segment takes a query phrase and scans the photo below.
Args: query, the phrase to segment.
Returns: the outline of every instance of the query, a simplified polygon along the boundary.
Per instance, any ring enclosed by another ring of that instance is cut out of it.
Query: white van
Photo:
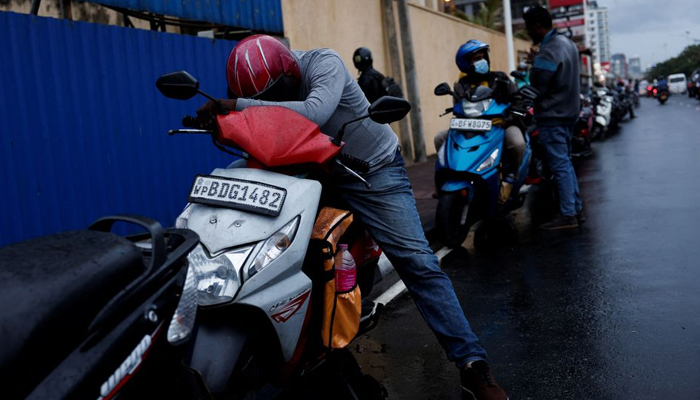
[[[673,94],[685,94],[687,90],[687,80],[685,74],[679,73],[681,74],[675,74],[669,75],[667,79],[668,81],[669,91]]]

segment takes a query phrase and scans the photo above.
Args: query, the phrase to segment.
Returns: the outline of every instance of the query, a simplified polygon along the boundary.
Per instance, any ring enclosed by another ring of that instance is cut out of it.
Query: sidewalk
[[[406,168],[409,179],[412,185],[417,207],[424,230],[430,242],[431,240],[429,233],[435,226],[435,212],[438,201],[431,196],[435,193],[434,180],[434,174],[436,155],[428,156],[428,161],[411,165]]]

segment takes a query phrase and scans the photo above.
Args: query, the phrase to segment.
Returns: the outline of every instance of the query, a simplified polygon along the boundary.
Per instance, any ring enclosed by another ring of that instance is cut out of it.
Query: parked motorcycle
[[[621,103],[622,109],[622,116],[621,120],[627,115],[629,115],[631,120],[635,118],[634,110],[635,108],[634,99],[632,94],[628,87],[622,86],[618,86],[616,90],[616,96]]]
[[[594,111],[589,97],[580,94],[580,99],[581,109],[575,126],[574,135],[572,142],[572,157],[587,157],[592,154],[591,145],[591,136],[594,124]]]
[[[622,122],[629,111],[629,106],[626,102],[622,95],[616,90],[608,89],[608,93],[613,99],[612,104],[611,119],[611,123],[610,127],[613,128],[608,130],[608,134],[616,132],[619,127],[620,122]]]
[[[175,393],[183,388],[188,380],[186,373],[178,377],[174,371],[182,350],[180,345],[191,336],[196,312],[195,274],[186,261],[186,256],[198,243],[197,234],[181,229],[163,229],[157,222],[143,217],[121,216],[100,219],[87,230],[53,234],[0,248],[0,379],[4,399],[92,399],[135,398],[149,393],[162,398],[176,398]],[[116,221],[140,225],[149,233],[123,237],[109,232]]]
[[[510,118],[531,119],[527,106],[514,107],[509,103],[497,101],[498,94],[504,91],[497,80],[493,89],[481,86],[473,89],[462,98],[458,98],[445,82],[435,88],[436,96],[451,95],[455,101],[454,106],[446,111],[453,113],[447,138],[438,151],[435,176],[438,199],[436,215],[436,227],[441,242],[450,247],[458,247],[464,242],[472,225],[479,221],[484,221],[475,234],[475,245],[480,246],[488,243],[502,231],[509,232],[511,238],[515,233],[514,228],[503,218],[510,212],[523,205],[526,193],[520,191],[528,172],[531,155],[529,136],[525,134],[526,148],[521,165],[517,166],[519,177],[517,181],[511,182],[513,189],[502,204],[502,180],[512,178],[504,176],[501,171],[505,169],[502,161],[505,134],[504,121]],[[538,92],[528,84],[517,91],[516,98],[531,104]],[[528,130],[529,123],[524,122],[521,127],[524,133]]]
[[[634,108],[639,108],[641,104],[639,95],[638,91],[635,91],[630,88],[628,88],[626,93],[631,99],[634,106]]]
[[[361,327],[361,298],[369,295],[381,251],[361,225],[328,191],[332,185],[322,185],[334,169],[340,169],[369,185],[358,172],[367,172],[367,163],[341,154],[344,127],[368,117],[379,124],[401,120],[411,108],[405,100],[386,96],[373,103],[365,116],[347,122],[333,140],[314,123],[293,111],[282,107],[253,107],[240,112],[226,112],[221,104],[214,124],[202,128],[193,117],[186,117],[182,124],[194,129],[171,130],[170,134],[200,134],[210,136],[218,148],[248,159],[235,162],[228,168],[217,168],[209,174],[196,176],[188,198],[189,203],[177,220],[177,226],[186,227],[199,234],[202,242],[188,257],[198,276],[198,321],[188,365],[202,376],[205,387],[219,398],[251,398],[257,394],[280,391],[299,377],[310,373],[351,342],[356,335],[376,324],[378,313],[370,311]],[[188,99],[201,92],[197,80],[184,71],[160,77],[156,86],[167,98]],[[357,284],[347,287],[346,275],[339,275],[342,244],[347,244],[357,267]]]
[[[594,93],[592,99],[595,106],[595,116],[594,123],[591,134],[591,140],[597,140],[606,138],[612,124],[613,113],[612,115],[614,97],[610,95],[610,94],[606,88],[598,88]]]

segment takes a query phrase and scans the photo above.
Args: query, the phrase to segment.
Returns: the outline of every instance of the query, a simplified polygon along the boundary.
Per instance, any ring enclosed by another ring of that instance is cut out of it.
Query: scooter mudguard
[[[607,125],[607,122],[604,116],[600,115],[597,115],[595,118],[595,122],[604,127]]]
[[[472,202],[474,195],[474,187],[472,183],[468,181],[464,180],[449,180],[444,183],[440,189],[443,192],[455,192],[460,191],[465,189],[468,191],[469,201]]]
[[[212,392],[217,393],[225,390],[235,367],[248,340],[248,334],[241,330],[224,324],[218,325],[199,323],[193,343],[192,358],[189,362],[189,367],[200,373],[204,380],[207,388]]]

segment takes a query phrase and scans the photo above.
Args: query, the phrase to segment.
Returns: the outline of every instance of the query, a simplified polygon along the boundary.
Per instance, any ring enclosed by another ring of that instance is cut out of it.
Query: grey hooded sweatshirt
[[[338,54],[330,49],[323,48],[307,51],[294,51],[299,62],[302,78],[300,90],[300,101],[275,102],[238,98],[236,105],[237,112],[252,106],[282,106],[293,110],[319,125],[323,133],[334,137],[344,123],[367,114],[367,110],[370,104]],[[367,119],[348,125],[342,140],[346,142],[342,152],[368,162],[371,172],[392,160],[398,147],[398,138],[388,124],[379,124]]]

